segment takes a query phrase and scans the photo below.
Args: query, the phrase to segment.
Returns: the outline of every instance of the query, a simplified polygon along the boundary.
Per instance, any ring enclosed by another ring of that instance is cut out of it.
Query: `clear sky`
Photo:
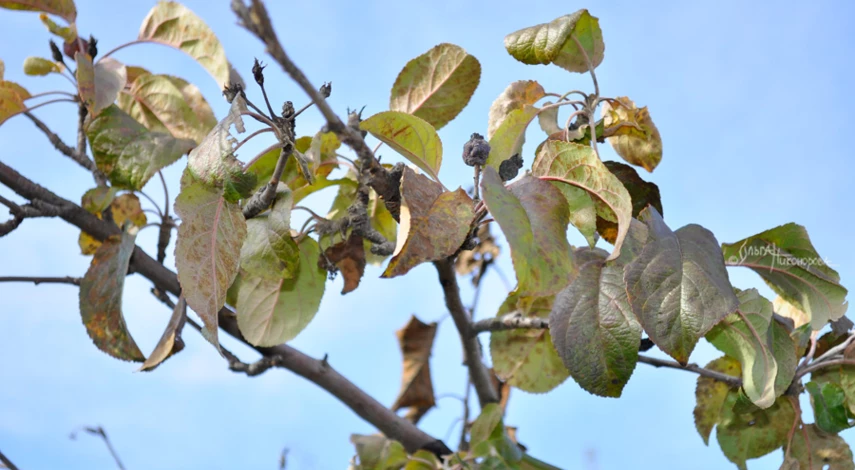
[[[482,81],[467,109],[440,132],[446,152],[441,178],[448,188],[471,185],[471,170],[460,162],[457,153],[472,132],[485,133],[490,102],[513,80],[537,79],[549,92],[591,87],[589,78],[551,66],[523,66],[503,49],[503,35],[586,7],[599,18],[606,43],[605,60],[597,71],[603,96],[627,96],[648,107],[664,141],[664,159],[653,174],[641,174],[661,187],[666,222],[673,228],[696,222],[712,230],[720,242],[731,242],[790,221],[805,224],[818,251],[840,272],[844,286],[855,286],[855,257],[850,246],[855,198],[851,137],[852,83],[855,40],[850,28],[855,12],[852,2],[710,2],[460,2],[451,0],[426,2],[269,2],[272,18],[287,51],[315,84],[333,81],[332,105],[339,112],[365,105],[367,115],[387,109],[391,85],[404,63],[441,42],[457,43],[481,61]],[[115,468],[101,441],[85,435],[72,442],[67,435],[80,425],[104,425],[128,469],[275,468],[281,448],[290,448],[288,469],[343,469],[352,454],[349,433],[372,433],[374,429],[318,387],[285,370],[273,370],[255,379],[233,373],[207,343],[188,329],[185,350],[152,373],[134,373],[135,365],[111,359],[92,346],[80,321],[76,288],[60,285],[0,284],[0,447],[22,470]],[[693,426],[695,376],[681,371],[653,369],[641,363],[619,400],[592,397],[570,380],[544,396],[513,392],[506,420],[534,456],[568,469],[715,469],[729,466],[714,440],[707,449]],[[402,278],[381,281],[379,267],[369,267],[360,289],[342,298],[340,278],[330,283],[317,317],[292,345],[318,358],[328,352],[331,364],[385,405],[393,403],[400,383],[400,355],[393,332],[414,313],[425,321],[437,321],[446,315],[434,269],[426,264]],[[91,258],[78,255],[77,230],[56,219],[31,219],[0,242],[0,275],[83,275]],[[19,116],[0,127],[0,160],[72,201],[92,186],[91,177],[52,147],[29,121]],[[24,78],[20,65],[28,55],[49,56],[48,35],[35,14],[0,10],[0,57],[6,62],[6,79],[21,82],[32,92],[70,88],[62,78]],[[136,36],[141,21],[154,2],[78,0],[80,32],[95,35],[103,52]],[[184,77],[199,86],[222,118],[227,108],[217,85],[202,68],[178,51],[145,44],[120,51],[114,56],[125,63]],[[226,0],[184,2],[214,28],[236,68],[247,78],[254,57],[265,58],[259,42],[237,26]],[[154,348],[170,313],[147,292],[151,285],[138,275],[127,278],[124,307],[134,337],[144,352]],[[461,394],[466,383],[459,342],[451,321],[442,321],[431,361],[437,394]],[[461,403],[444,397],[422,422],[424,430],[452,444],[458,439]],[[61,103],[35,113],[71,143],[77,112]],[[272,64],[266,71],[272,98],[303,104],[307,98]],[[477,317],[492,316],[508,291],[496,273],[487,275]],[[730,270],[732,284],[771,293],[753,272]],[[298,122],[299,134],[313,134],[323,122],[311,111]],[[783,456],[778,452],[749,464],[750,469],[777,469]],[[702,344],[691,358],[702,365],[719,355],[708,344]],[[174,196],[185,159],[165,171]],[[534,125],[524,157],[529,165],[541,133]],[[258,356],[225,338],[223,343],[247,362]],[[333,194],[325,192],[306,202],[324,212]],[[498,267],[510,278],[513,272],[506,245]],[[153,250],[156,230],[145,229],[138,242]],[[160,201],[161,188],[153,182],[145,191]],[[604,159],[617,158],[608,146],[601,146]],[[571,230],[571,244],[582,245],[582,237]],[[855,444],[855,432],[845,431],[842,437]],[[385,148],[384,162],[398,158]],[[473,297],[465,279],[464,300]]]

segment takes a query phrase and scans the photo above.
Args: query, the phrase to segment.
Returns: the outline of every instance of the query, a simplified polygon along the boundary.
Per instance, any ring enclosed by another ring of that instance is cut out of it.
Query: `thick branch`
[[[293,145],[289,144],[282,148],[274,171],[268,184],[250,198],[247,202],[243,209],[244,218],[248,219],[253,218],[269,207],[275,199],[276,191],[288,159],[292,155]]]
[[[413,452],[419,449],[427,449],[439,455],[452,453],[445,444],[425,433],[408,421],[391,411],[333,369],[326,361],[314,359],[285,344],[268,348],[252,347],[266,357],[280,357],[282,366],[322,387],[341,401],[358,415],[376,427],[387,436],[401,442],[408,451]],[[99,219],[75,204],[62,198],[24,177],[0,161],[0,183],[4,184],[21,196],[30,200],[42,200],[63,208],[62,218],[99,240],[103,240],[112,235],[120,234],[120,229],[114,224]],[[176,274],[159,263],[136,246],[131,261],[133,270],[153,282],[158,289],[179,295],[180,287]],[[219,314],[219,324],[224,331],[247,344],[239,330],[234,312],[224,307]]]
[[[516,329],[549,329],[548,319],[544,318],[538,318],[524,317],[518,310],[499,317],[490,318],[478,321],[472,324],[471,333],[473,336],[485,331],[496,331]]]
[[[68,276],[62,277],[33,277],[11,276],[0,276],[0,282],[31,282],[38,285],[42,283],[59,283],[70,284],[79,286],[81,282],[81,278]]]
[[[482,361],[481,348],[480,344],[472,332],[472,325],[470,317],[462,303],[453,263],[453,261],[449,259],[434,262],[444,294],[446,305],[459,332],[464,351],[464,361],[468,368],[471,379],[479,398],[479,402],[482,407],[490,403],[498,403],[499,399],[496,389],[493,387],[488,369]]]
[[[642,355],[638,355],[638,362],[647,364],[656,367],[665,367],[688,371],[725,383],[733,387],[737,387],[741,386],[741,379],[725,374],[700,367],[694,364],[681,365],[677,362],[668,360],[664,360]]]

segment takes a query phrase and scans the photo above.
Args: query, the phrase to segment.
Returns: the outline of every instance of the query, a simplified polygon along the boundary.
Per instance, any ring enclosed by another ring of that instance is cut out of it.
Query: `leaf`
[[[74,57],[77,64],[77,68],[75,72],[77,81],[78,92],[80,100],[90,111],[94,108],[96,99],[95,92],[95,74],[94,67],[91,56],[87,52],[74,51]]]
[[[798,363],[797,350],[797,345],[794,339],[790,335],[786,326],[773,317],[767,336],[767,347],[774,358],[777,366],[777,372],[774,384],[775,392],[775,396],[780,396],[786,392],[793,380]]]
[[[548,106],[554,103],[548,101],[543,103],[543,107],[538,114],[538,123],[541,128],[548,136],[557,133],[562,132],[562,129],[557,122],[559,109],[558,107],[550,107]]]
[[[481,67],[477,59],[458,46],[452,44],[442,43],[408,62],[398,75],[391,91],[390,110],[411,114],[422,119],[438,130],[457,116],[468,103],[480,81]]]
[[[56,23],[45,13],[41,13],[39,17],[42,22],[52,34],[54,34],[62,38],[66,44],[75,40],[78,35],[74,22],[67,27],[63,27]]]
[[[411,456],[409,461],[403,469],[404,470],[437,470],[442,468],[441,464],[437,457],[431,452],[427,450],[420,450]]]
[[[485,168],[482,178],[483,198],[490,212],[501,228],[511,248],[511,255],[518,281],[517,290],[521,295],[544,296],[555,294],[566,286],[576,274],[571,257],[571,249],[566,237],[566,230],[569,218],[569,213],[562,195],[548,182],[526,175],[508,187],[504,187],[497,173],[491,168]]]
[[[816,425],[820,430],[832,434],[836,434],[851,427],[846,406],[846,398],[843,390],[837,383],[822,383],[821,385],[815,381],[810,381],[805,386],[811,397],[811,402],[813,406]]]
[[[854,470],[853,455],[851,449],[844,439],[837,435],[824,433],[816,426],[811,424],[801,426],[794,434],[789,454],[798,461],[801,470]]]
[[[731,244],[722,243],[722,251],[729,266],[744,266],[753,270],[782,298],[806,313],[814,330],[819,330],[829,321],[837,320],[845,314],[848,306],[846,300],[847,290],[839,284],[839,274],[827,265],[820,257],[811,243],[806,230],[793,222],[766,231]]]
[[[26,110],[27,106],[24,104],[24,100],[30,97],[30,94],[21,86],[13,82],[0,80],[0,124],[4,123],[9,118]]]
[[[703,439],[705,444],[709,445],[709,438],[714,426],[720,422],[724,403],[731,388],[726,383],[704,376],[698,376],[695,394],[696,404],[693,412],[696,428]],[[737,377],[741,375],[741,368],[738,361],[727,356],[723,356],[705,365],[706,369]]]
[[[292,204],[291,192],[280,182],[280,187],[270,211],[247,221],[247,236],[241,248],[240,259],[240,267],[246,274],[267,279],[273,281],[292,278],[297,274],[300,260],[299,249],[290,232],[290,220]]]
[[[369,202],[367,208],[367,213],[372,227],[380,233],[389,242],[396,243],[397,237],[398,223],[394,218],[386,206],[384,201],[378,197],[377,193],[372,188],[369,195]],[[375,265],[379,265],[385,260],[387,256],[376,255],[370,252],[371,243],[366,240],[366,259],[368,263]]]
[[[569,184],[587,191],[591,196],[597,198],[597,215],[617,221],[618,229],[614,244],[615,248],[607,260],[616,259],[620,254],[621,246],[629,228],[632,213],[631,196],[618,178],[614,176],[600,160],[592,148],[574,143],[558,141],[547,141],[538,154],[532,167],[532,172],[535,176],[544,177],[557,182]]]
[[[23,65],[23,70],[26,75],[33,76],[44,76],[53,73],[60,73],[61,71],[60,67],[57,63],[45,58],[31,56],[26,58]]]
[[[166,75],[143,74],[134,80],[128,92],[119,96],[118,106],[151,131],[169,133],[179,139],[190,139],[200,144],[217,123],[209,104],[202,96],[198,88],[179,78]]]
[[[352,434],[349,441],[355,446],[357,454],[359,458],[359,470],[385,470],[398,469],[408,461],[408,457],[404,448],[400,442],[389,439],[381,435],[364,435]]]
[[[549,329],[520,329],[492,332],[490,340],[490,351],[494,370],[498,378],[512,386],[531,393],[544,393],[553,389],[565,381],[569,374],[553,344]],[[496,316],[501,316],[517,310],[524,318],[547,318],[553,307],[554,296],[535,297],[522,295],[518,290],[511,293],[499,309]]]
[[[119,227],[123,227],[125,221],[130,221],[134,226],[141,228],[146,225],[147,219],[141,207],[139,199],[135,194],[126,193],[114,199],[115,188],[100,187],[87,191],[83,197],[83,207],[100,219],[104,210],[109,206],[113,222]],[[82,255],[90,255],[95,253],[101,242],[82,230],[78,242]]]
[[[127,82],[127,73],[125,65],[114,59],[108,57],[100,60],[94,67],[94,103],[91,109],[92,115],[95,116],[102,110],[113,104],[116,100],[120,91],[124,89]]]
[[[504,119],[493,134],[489,141],[491,149],[487,160],[486,165],[498,170],[501,163],[513,156],[522,152],[522,147],[525,141],[525,133],[529,124],[540,110],[532,105],[523,105],[521,108],[512,110]]]
[[[597,17],[590,16],[587,10],[583,9],[572,14],[557,18],[551,22],[522,29],[506,36],[504,40],[505,47],[509,54],[519,61],[526,64],[547,64],[552,63],[572,72],[587,73],[589,69],[585,57],[586,53],[595,69],[602,62],[604,54],[604,44]],[[581,43],[584,53],[573,39],[574,35]]]
[[[59,16],[70,23],[75,23],[77,11],[73,0],[5,0],[0,2],[0,7],[14,10],[35,11],[39,11]]]
[[[630,307],[623,278],[625,265],[642,250],[647,237],[644,225],[635,221],[636,230],[632,231],[621,257],[614,262],[606,263],[607,253],[599,249],[578,249],[574,258],[579,268],[579,275],[556,296],[549,318],[550,331],[555,347],[574,380],[589,393],[609,397],[619,397],[635,368],[642,330]]]
[[[414,115],[393,111],[388,111],[376,114],[360,123],[360,129],[367,131],[375,137],[388,145],[396,151],[430,175],[434,180],[439,181],[438,173],[442,162],[442,143],[433,126],[428,122]]]
[[[413,315],[404,327],[395,332],[403,355],[403,368],[401,389],[391,409],[395,411],[409,407],[416,409],[416,415],[420,417],[436,404],[430,370],[430,356],[437,329],[437,322],[425,324]]]
[[[414,267],[424,262],[444,259],[454,254],[466,240],[475,216],[472,199],[461,189],[451,192],[443,192],[439,185],[416,173],[411,169],[405,168],[401,184],[402,203],[401,208],[401,222],[399,226],[398,246],[382,277],[389,278],[405,274]]]
[[[658,130],[650,117],[647,107],[637,108],[633,101],[626,97],[617,97],[616,99],[603,101],[601,113],[606,127],[602,135],[607,138],[617,154],[629,163],[645,168],[648,172],[652,172],[662,159],[662,141]]]
[[[538,82],[531,80],[514,81],[495,99],[490,108],[488,122],[487,139],[490,140],[496,131],[511,112],[515,110],[522,109],[527,105],[533,105],[547,94]]]
[[[145,361],[139,371],[152,371],[164,361],[184,349],[184,343],[181,337],[181,333],[186,320],[186,303],[182,295],[174,307],[172,315],[165,330],[152,353]]]
[[[80,283],[80,310],[82,319],[88,335],[100,350],[120,360],[143,362],[145,358],[140,351],[127,328],[121,309],[124,283],[134,249],[136,229],[124,232],[121,236],[113,236],[107,239],[96,252],[88,270]]]
[[[717,441],[726,457],[741,469],[746,469],[746,460],[761,457],[779,448],[786,443],[788,433],[792,427],[795,417],[795,413],[788,397],[779,397],[772,406],[764,410],[756,409],[752,412],[738,413],[732,408],[737,399],[738,393],[731,391],[728,395],[723,407],[722,416],[716,432]]]
[[[138,40],[154,42],[178,49],[188,54],[204,67],[213,77],[221,87],[231,82],[229,66],[224,49],[216,36],[206,23],[193,12],[179,3],[168,1],[161,1],[151,10],[143,21],[138,36]]]
[[[502,410],[497,404],[491,403],[484,406],[479,416],[472,425],[470,433],[470,442],[471,454],[476,457],[486,457],[480,468],[506,469],[519,468],[519,463],[522,459],[522,452],[518,445],[509,438],[502,422]]]
[[[364,273],[366,262],[365,242],[361,236],[354,233],[351,233],[346,240],[338,243],[325,249],[324,254],[328,261],[334,264],[341,273],[344,279],[344,286],[341,293],[344,294],[351,292],[357,288]]]
[[[317,313],[324,291],[327,271],[318,267],[319,245],[312,239],[308,237],[299,242],[300,258],[298,270],[293,278],[272,280],[256,276],[242,276],[237,303],[237,318],[240,331],[247,341],[256,346],[272,346],[287,342],[295,337],[307,326]]]
[[[725,317],[737,309],[738,301],[730,284],[724,262],[713,234],[699,225],[690,224],[672,233],[655,209],[649,207],[641,213],[641,218],[648,226],[649,239],[639,257],[628,265],[624,276],[629,300],[633,310],[652,341],[661,349],[682,364],[686,363],[699,338]]]
[[[139,190],[143,188],[150,178],[163,168],[171,164],[195,146],[195,142],[184,139],[176,139],[167,134],[149,131],[113,104],[104,110],[95,118],[90,121],[86,128],[86,134],[89,140],[97,167],[108,176],[113,186],[124,189]]]
[[[642,180],[631,166],[607,160],[604,164],[608,170],[618,178],[629,193],[632,203],[632,216],[637,217],[646,206],[650,205],[664,215],[662,208],[659,190],[655,184]],[[596,223],[596,229],[603,238],[610,243],[614,243],[618,232],[618,225],[613,221],[598,216]]]
[[[2,81],[4,80],[5,68],[5,63],[0,58],[0,81]]]
[[[188,306],[194,310],[204,322],[203,336],[219,349],[217,336],[218,313],[225,303],[227,290],[238,274],[241,247],[247,235],[247,226],[241,210],[237,204],[226,201],[220,193],[199,181],[183,181],[181,191],[175,201],[175,211],[183,221],[178,228],[178,234],[175,251],[175,262],[178,272],[178,278]]]
[[[710,330],[706,335],[706,339],[717,348],[729,356],[739,360],[742,372],[743,389],[754,404],[761,408],[767,408],[773,404],[776,398],[775,381],[777,373],[777,362],[767,346],[767,335],[772,317],[772,307],[770,302],[759,294],[756,289],[747,289],[736,294],[739,304],[738,310],[741,314],[730,314]]]

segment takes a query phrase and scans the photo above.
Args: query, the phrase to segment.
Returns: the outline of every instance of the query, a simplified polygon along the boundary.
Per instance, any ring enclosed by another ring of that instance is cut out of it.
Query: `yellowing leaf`
[[[639,108],[627,97],[616,97],[617,106],[610,101],[603,101],[602,112],[605,127],[603,134],[608,140],[618,155],[631,164],[645,168],[648,172],[652,172],[662,159],[662,141],[658,130],[650,117],[647,107]]]
[[[602,61],[604,56],[604,45],[598,19],[590,15],[587,10],[583,9],[571,14],[557,18],[551,22],[522,29],[506,36],[504,42],[506,50],[517,60],[526,64],[547,64],[552,63],[572,72],[587,73],[589,69],[585,56],[586,53],[595,69]],[[580,49],[574,38],[578,40],[584,51]]]
[[[171,316],[166,328],[155,348],[138,371],[151,371],[168,358],[184,349],[184,343],[181,337],[181,333],[186,320],[186,303],[183,296],[180,296]]]
[[[396,111],[388,111],[376,114],[360,123],[360,128],[368,132],[391,147],[427,173],[435,180],[439,180],[438,174],[442,161],[442,143],[433,126],[429,123],[416,116]]]
[[[481,67],[477,59],[458,46],[444,43],[436,46],[427,52],[409,61],[399,74],[391,90],[390,110],[411,114],[418,117],[432,125],[435,129],[439,129],[457,116],[468,103],[480,81]]]
[[[708,445],[710,435],[714,426],[720,422],[725,400],[731,387],[723,382],[704,376],[698,376],[695,394],[696,398],[696,404],[693,412],[696,428],[706,444]],[[738,361],[727,356],[723,356],[705,365],[706,369],[722,373],[734,377],[739,377],[741,369]]]
[[[219,349],[217,336],[218,313],[225,303],[226,293],[238,273],[241,247],[246,237],[246,221],[239,206],[224,199],[220,191],[215,190],[199,181],[182,182],[182,189],[175,201],[175,211],[183,221],[179,226],[175,252],[175,261],[182,290],[188,305],[200,316],[205,326],[203,333],[206,339]]]
[[[79,97],[89,110],[92,110],[96,102],[95,89],[95,73],[92,58],[88,53],[77,51],[75,54],[75,59],[77,64],[76,75]]]
[[[501,163],[514,155],[522,152],[522,147],[525,141],[525,133],[528,126],[537,114],[539,109],[533,106],[525,104],[520,108],[511,111],[505,118],[493,134],[489,141],[491,149],[487,160],[486,165],[498,170]]]
[[[436,404],[431,376],[429,360],[437,329],[437,323],[425,324],[413,315],[405,326],[395,333],[403,356],[403,369],[401,389],[394,403],[391,407],[394,411],[409,407],[416,409],[414,416],[420,417]]]
[[[67,28],[59,25],[49,18],[48,14],[42,13],[38,16],[42,22],[52,34],[54,34],[62,38],[67,44],[75,40],[78,35],[75,24],[71,23]]]
[[[77,14],[75,5],[73,0],[4,0],[0,2],[0,7],[14,10],[39,11],[56,15],[64,19],[70,23],[74,23]]]
[[[139,199],[135,194],[126,193],[114,199],[115,188],[100,187],[87,191],[83,197],[83,207],[101,219],[101,212],[110,205],[113,220],[117,226],[122,227],[126,221],[130,221],[134,226],[141,228],[147,223],[147,219],[141,207]],[[94,254],[101,243],[85,232],[81,232],[78,243],[84,256]]]
[[[5,81],[0,80],[0,124],[4,123],[9,118],[26,110],[27,108],[23,101],[31,96],[23,87],[13,82]]]
[[[318,243],[306,236],[299,244],[300,259],[298,270],[292,278],[275,280],[254,276],[242,276],[236,305],[238,325],[244,338],[255,346],[273,346],[289,341],[302,331],[314,317],[318,310],[324,291],[327,272],[318,266],[320,251]]]
[[[792,456],[798,461],[800,470],[855,470],[855,463],[853,463],[853,454],[848,444],[842,437],[822,432],[812,423],[795,430],[790,451]]]
[[[180,50],[191,56],[211,74],[220,86],[230,83],[230,72],[224,49],[215,34],[201,18],[180,3],[168,1],[161,1],[150,11],[142,23],[138,37],[139,40],[154,42],[172,47]]]
[[[490,107],[488,123],[487,140],[491,139],[495,132],[510,113],[515,110],[524,108],[527,105],[533,105],[545,95],[544,89],[538,82],[531,80],[524,80],[511,83],[496,99]]]
[[[24,74],[32,76],[42,76],[47,75],[50,73],[60,73],[61,71],[60,67],[57,63],[47,59],[39,57],[27,57],[24,62],[23,66]]]
[[[300,259],[298,246],[291,236],[290,231],[290,218],[292,203],[291,192],[280,182],[280,188],[270,211],[247,221],[247,237],[241,249],[241,269],[248,275],[266,278],[272,280],[279,280],[285,278],[291,278],[296,274]]]
[[[135,245],[135,230],[107,239],[96,252],[89,268],[80,285],[80,312],[88,334],[96,346],[102,351],[118,359],[141,362],[145,359],[130,334],[122,314],[122,298],[124,282]]]

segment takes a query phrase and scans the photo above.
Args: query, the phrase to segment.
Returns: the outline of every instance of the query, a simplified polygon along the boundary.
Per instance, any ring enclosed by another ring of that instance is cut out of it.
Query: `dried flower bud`
[[[56,43],[52,40],[49,41],[52,57],[55,62],[63,62],[63,58],[62,53]]]
[[[292,101],[284,101],[282,108],[282,117],[285,119],[289,119],[293,117],[296,112]]]
[[[517,153],[501,163],[499,169],[499,174],[503,182],[504,181],[508,181],[516,177],[523,164],[523,160],[519,153]]]
[[[463,159],[466,164],[470,166],[480,165],[484,165],[486,162],[491,149],[489,143],[485,140],[483,136],[477,133],[473,133],[470,138],[470,140],[465,143],[463,149]]]
[[[329,83],[325,83],[319,88],[319,92],[324,98],[328,98],[331,94],[331,82],[327,82]]]
[[[231,83],[226,85],[223,91],[223,94],[226,98],[230,104],[238,94],[244,96],[243,86],[239,83]]]
[[[252,72],[255,80],[259,86],[263,86],[264,82],[263,70],[266,66],[260,63],[256,57],[254,60],[254,64],[252,68]]]
[[[91,58],[95,58],[96,57],[98,53],[97,45],[97,41],[91,34],[90,36],[87,47],[87,51]]]
[[[361,115],[364,110],[365,106],[358,111],[354,110],[352,111],[348,109],[348,121],[347,123],[348,127],[360,132],[363,138],[367,135],[367,131],[361,130],[360,128],[360,124],[362,120]]]

